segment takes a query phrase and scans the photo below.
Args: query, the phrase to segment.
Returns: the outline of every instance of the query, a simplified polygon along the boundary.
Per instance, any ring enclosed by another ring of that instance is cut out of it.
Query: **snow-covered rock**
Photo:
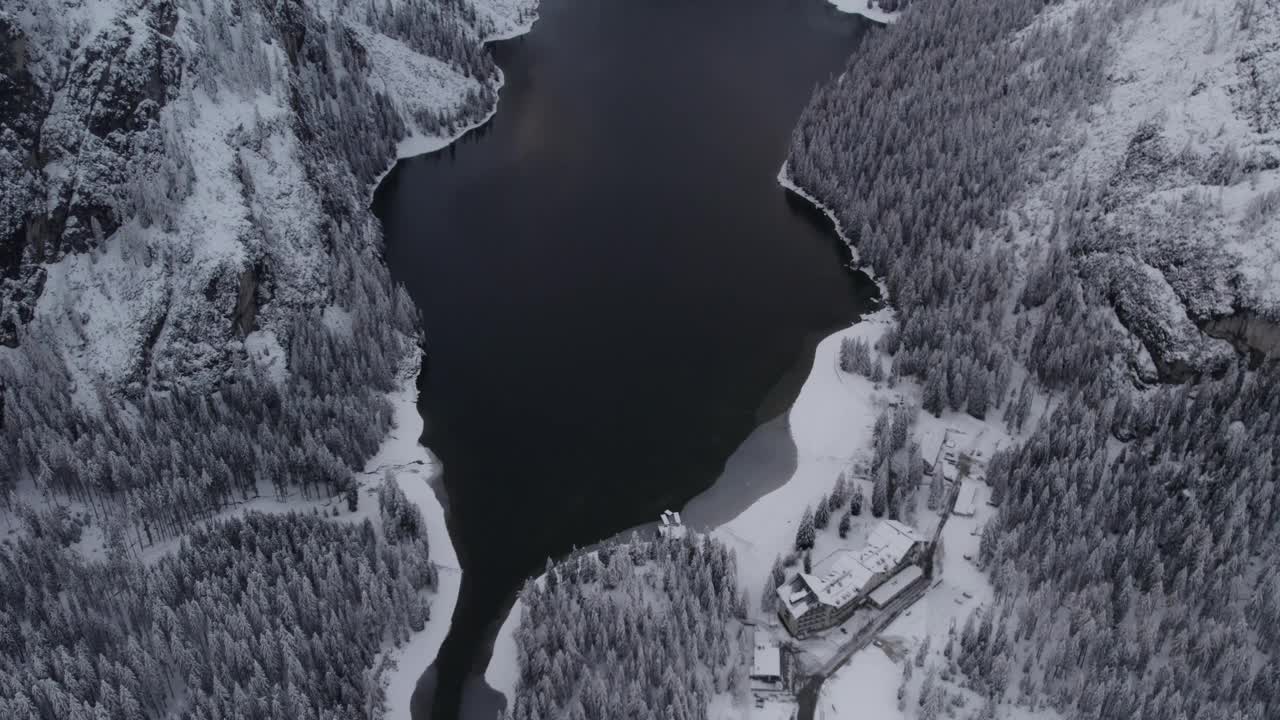
[[[14,346],[38,324],[41,342],[52,342],[74,373],[112,388],[216,385],[228,367],[244,359],[244,338],[257,330],[271,332],[287,353],[293,316],[337,302],[344,291],[332,270],[338,245],[366,253],[379,243],[377,225],[367,208],[367,188],[408,138],[450,138],[491,111],[500,77],[481,42],[528,29],[536,3],[526,0],[461,3],[409,0],[370,4],[342,0],[267,2],[168,0],[16,0],[0,10],[0,343]]]
[[[1117,38],[1108,73],[1110,88],[1085,124],[1078,128],[1079,148],[1067,166],[1074,181],[1084,180],[1097,198],[1084,234],[1072,239],[1085,276],[1110,299],[1127,328],[1139,338],[1168,377],[1219,367],[1234,352],[1228,343],[1205,334],[1202,328],[1239,313],[1272,319],[1280,318],[1280,44],[1280,9],[1273,3],[1221,3],[1208,0],[1164,2],[1129,19]]]

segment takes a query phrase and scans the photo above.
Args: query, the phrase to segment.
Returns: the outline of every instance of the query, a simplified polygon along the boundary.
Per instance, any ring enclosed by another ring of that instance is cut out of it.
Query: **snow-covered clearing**
[[[887,655],[883,648],[873,646],[854,655],[848,663],[824,684],[815,709],[815,717],[819,720],[832,720],[845,717],[855,717],[865,720],[887,720],[904,716],[897,710],[896,690],[901,674],[900,666]]]
[[[714,530],[711,534],[736,551],[740,582],[748,591],[748,603],[758,616],[761,590],[777,556],[792,550],[798,524],[805,509],[831,490],[840,472],[850,466],[858,453],[871,447],[873,425],[880,411],[899,395],[894,390],[878,389],[866,378],[841,372],[838,364],[841,338],[859,337],[873,344],[894,320],[891,309],[870,314],[859,323],[823,339],[816,348],[812,368],[788,415],[789,429],[797,450],[797,468],[786,484],[759,499],[736,518]]]

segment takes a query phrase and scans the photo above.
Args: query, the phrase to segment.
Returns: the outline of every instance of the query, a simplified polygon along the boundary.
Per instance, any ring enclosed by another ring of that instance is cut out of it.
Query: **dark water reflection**
[[[841,15],[820,0],[548,0],[532,34],[492,47],[508,79],[495,121],[443,152],[401,162],[378,190],[374,207],[386,226],[388,263],[423,311],[430,350],[420,385],[426,444],[443,460],[451,530],[465,574],[450,636],[414,699],[414,719],[492,718],[496,700],[481,679],[494,633],[519,585],[546,560],[655,517],[663,507],[678,506],[711,484],[755,426],[778,413],[789,398],[765,398],[797,363],[807,363],[815,338],[847,323],[872,304],[876,291],[869,278],[846,270],[839,242],[825,222],[775,184],[793,123],[816,83],[839,71],[866,26],[860,19]]]

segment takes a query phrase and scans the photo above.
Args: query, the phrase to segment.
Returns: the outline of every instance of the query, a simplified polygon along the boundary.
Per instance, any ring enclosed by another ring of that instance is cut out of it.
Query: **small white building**
[[[883,583],[868,595],[871,605],[881,610],[905,591],[923,578],[923,570],[917,565],[908,565]]]
[[[957,496],[951,512],[956,516],[969,517],[975,515],[977,507],[977,499],[978,487],[976,484],[968,483],[962,487]]]
[[[783,690],[781,650],[778,644],[767,631],[756,629],[754,635],[754,648],[752,668],[749,676],[753,690]]]
[[[680,539],[684,538],[687,532],[687,528],[683,525],[679,513],[669,510],[665,510],[660,516],[660,523],[658,527],[658,532],[661,537],[665,539]]]

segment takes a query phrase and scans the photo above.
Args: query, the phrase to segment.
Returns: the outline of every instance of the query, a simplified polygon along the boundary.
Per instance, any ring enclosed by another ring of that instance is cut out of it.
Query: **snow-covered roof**
[[[926,464],[930,467],[939,459],[941,452],[941,448],[945,439],[945,432],[940,432],[934,429],[932,432],[926,431],[922,431],[917,433],[920,443],[921,456]]]
[[[826,563],[823,574],[819,577],[807,576],[806,579],[810,584],[818,601],[824,604],[839,607],[845,605],[857,596],[873,577],[874,572],[861,564],[854,553],[846,550],[835,553],[828,557],[830,561]]]
[[[859,562],[866,567],[878,573],[892,569],[902,562],[915,544],[924,540],[913,528],[894,520],[882,520],[872,531],[868,538],[866,547],[859,556]]]
[[[870,593],[869,597],[875,604],[882,607],[891,601],[912,583],[923,575],[922,569],[918,566],[913,564],[906,567],[897,573]]]
[[[682,524],[679,513],[669,510],[665,510],[660,516],[661,523],[658,528],[659,533],[662,537],[667,538],[679,539],[684,537],[686,533],[686,529]]]
[[[846,549],[836,550],[818,563],[814,573],[798,573],[796,580],[780,588],[778,593],[793,615],[798,617],[811,608],[810,598],[824,605],[842,607],[864,592],[877,575],[891,571],[902,563],[916,543],[925,539],[912,528],[895,520],[883,520],[874,527],[868,538],[866,547],[859,551]]]
[[[766,631],[756,630],[754,634],[754,651],[751,677],[781,677],[781,655],[779,646]]]
[[[954,514],[960,516],[971,516],[976,513],[977,503],[977,495],[978,487],[975,485],[966,484],[957,496],[953,509]]]

